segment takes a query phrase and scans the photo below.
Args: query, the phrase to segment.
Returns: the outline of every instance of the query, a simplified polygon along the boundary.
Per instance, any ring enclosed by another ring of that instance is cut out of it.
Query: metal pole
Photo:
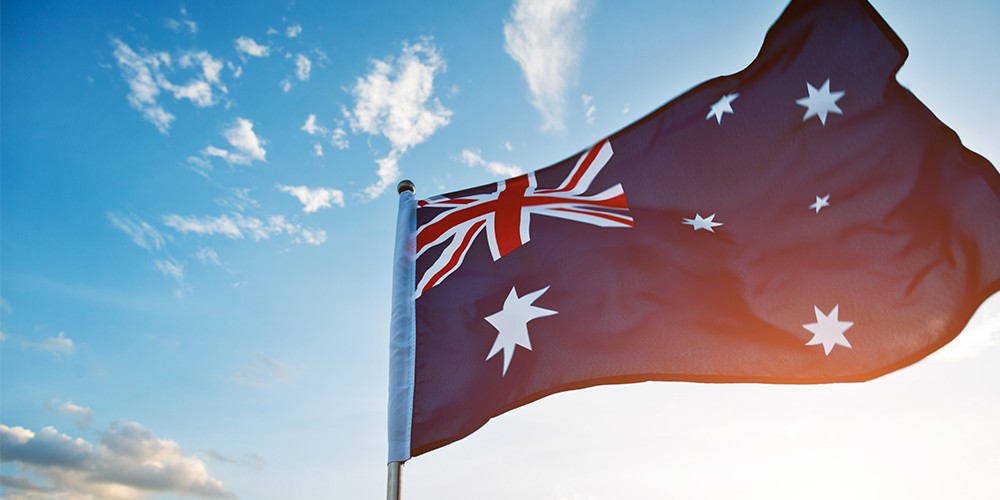
[[[396,461],[388,463],[387,496],[387,500],[401,500],[401,475],[403,462]]]

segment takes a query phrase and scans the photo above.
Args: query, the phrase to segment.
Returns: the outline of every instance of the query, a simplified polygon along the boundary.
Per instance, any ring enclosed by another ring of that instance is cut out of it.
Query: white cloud
[[[287,78],[280,81],[279,84],[280,87],[284,93],[289,93],[292,88],[292,82],[288,79]]]
[[[304,131],[310,135],[322,134],[326,134],[326,129],[316,123],[316,115],[313,114],[309,114],[305,122],[301,128],[302,131]]]
[[[326,241],[327,237],[326,232],[321,229],[309,228],[303,228],[294,241],[297,243],[303,243],[313,245],[320,245]]]
[[[595,118],[596,107],[593,103],[593,97],[589,95],[584,94],[581,98],[583,105],[585,109],[585,120],[588,125],[593,125]]]
[[[295,58],[296,72],[296,77],[301,81],[307,81],[310,77],[312,65],[310,60],[304,54],[297,54]]]
[[[57,358],[59,358],[61,354],[71,354],[75,349],[74,343],[71,338],[66,337],[64,332],[59,332],[56,337],[47,338],[40,343],[31,343],[27,345],[36,349],[43,350],[52,354]]]
[[[297,38],[302,32],[303,30],[300,24],[294,24],[296,25],[291,25],[287,27],[285,33],[288,38]]]
[[[322,145],[319,143],[315,143],[313,146],[313,152],[314,156],[320,157],[324,156],[324,151]]]
[[[398,57],[372,61],[372,69],[364,78],[358,78],[352,92],[355,99],[354,110],[344,112],[349,119],[352,130],[385,137],[389,141],[392,151],[385,157],[377,160],[379,181],[365,188],[364,193],[370,199],[378,196],[398,178],[398,158],[408,149],[425,141],[435,133],[437,129],[449,123],[452,111],[444,107],[437,98],[433,96],[435,76],[446,69],[445,61],[429,38],[415,44],[404,43],[402,51]]]
[[[157,270],[163,274],[174,278],[179,283],[184,284],[184,263],[173,259],[166,259],[164,260],[156,260],[154,264]]]
[[[504,143],[504,145],[505,149],[509,152],[511,152],[513,149],[512,143],[509,140]]]
[[[108,213],[107,216],[112,225],[126,234],[131,237],[133,243],[142,248],[149,250],[159,250],[165,245],[165,240],[162,234],[152,226],[146,222],[133,215],[125,216],[114,213]]]
[[[343,129],[339,127],[333,130],[331,138],[331,143],[340,150],[345,150],[349,148],[349,142],[347,138],[347,132]]]
[[[208,248],[200,248],[193,256],[201,263],[205,265],[209,264],[216,265],[221,265],[221,260],[218,254],[214,249]]]
[[[61,403],[57,400],[53,400],[48,403],[48,408],[55,413],[72,415],[76,417],[76,423],[80,428],[87,429],[90,427],[91,419],[93,414],[92,409],[77,405],[70,401]]]
[[[252,160],[265,161],[266,153],[262,146],[263,142],[256,135],[253,130],[253,125],[251,121],[243,118],[237,118],[236,124],[232,127],[226,130],[223,134],[231,146],[235,147],[239,152]]]
[[[562,130],[565,111],[565,93],[568,83],[576,76],[580,46],[578,34],[584,17],[577,0],[517,0],[511,11],[511,19],[504,22],[505,50],[520,66],[526,78],[534,107],[543,115],[542,130]]]
[[[261,45],[251,38],[246,36],[241,36],[235,40],[234,44],[238,53],[256,57],[267,57],[270,53],[270,47],[266,45]]]
[[[622,114],[628,114],[630,110],[630,106],[627,104],[626,103],[622,111]]]
[[[229,144],[236,151],[231,151],[213,146],[208,146],[201,151],[203,158],[217,157],[231,164],[249,165],[254,161],[266,161],[266,151],[262,146],[267,142],[257,136],[253,129],[254,125],[250,120],[243,118],[237,118],[234,124],[222,133]]]
[[[259,353],[255,360],[240,367],[237,372],[231,379],[232,381],[260,388],[270,387],[278,384],[284,381],[288,375],[288,371],[285,365],[279,361],[267,357]]]
[[[0,454],[5,462],[14,462],[33,477],[47,480],[49,484],[37,485],[30,481],[5,481],[5,486],[15,490],[11,492],[11,498],[57,498],[80,499],[86,498],[133,499],[145,498],[151,493],[171,493],[175,495],[217,498],[230,498],[235,496],[226,490],[222,482],[210,476],[204,461],[197,457],[186,453],[175,441],[158,437],[136,422],[117,422],[101,433],[97,445],[62,433],[53,427],[44,427],[37,433],[19,426],[9,427],[0,423]]]
[[[388,156],[381,158],[375,160],[378,165],[376,173],[379,179],[377,182],[368,186],[363,190],[364,196],[368,199],[373,199],[378,197],[400,177],[400,173],[398,165],[398,158],[399,154],[396,150],[392,150]]]
[[[239,213],[234,213],[228,215],[200,217],[170,214],[163,217],[163,224],[183,234],[193,234],[206,236],[221,235],[231,239],[244,239],[248,237],[256,241],[269,240],[274,234],[286,234],[296,239],[292,241],[318,244],[323,242],[314,243],[315,237],[307,241],[300,239],[307,230],[312,236],[323,231],[300,226],[287,221],[283,215],[269,216],[266,221],[256,217],[248,217]]]
[[[188,15],[186,8],[180,7],[180,13],[182,18],[179,20],[168,18],[164,21],[167,28],[175,32],[186,31],[191,34],[197,33],[198,29],[198,25]]]
[[[0,331],[0,343],[5,342],[8,338],[8,336],[2,331]]]
[[[322,208],[330,208],[335,205],[340,207],[344,207],[344,194],[341,190],[330,188],[310,188],[306,186],[299,186],[277,185],[274,189],[290,194],[299,200],[303,205],[303,211],[306,213],[313,213]]]
[[[159,73],[159,67],[164,61],[165,52],[146,56],[140,56],[127,45],[117,39],[112,39],[111,43],[114,47],[114,57],[130,89],[128,100],[131,106],[142,113],[146,120],[154,124],[161,133],[166,133],[175,117],[160,106],[157,101],[160,90],[154,75]]]
[[[494,175],[502,177],[514,177],[524,173],[520,167],[513,165],[509,165],[495,161],[488,161],[483,159],[479,150],[469,149],[463,149],[458,160],[470,167],[484,167],[488,171]]]
[[[260,208],[260,203],[250,195],[253,188],[234,188],[230,190],[233,196],[219,198],[215,199],[216,204],[223,208],[231,209],[242,213],[252,208]]]
[[[165,110],[158,100],[162,90],[170,92],[176,100],[187,99],[197,107],[208,107],[219,103],[213,89],[217,89],[224,94],[228,91],[221,80],[220,75],[223,63],[204,51],[182,53],[177,60],[177,66],[181,69],[192,69],[196,67],[201,70],[183,85],[173,83],[166,75],[174,70],[173,59],[167,52],[147,53],[140,49],[142,55],[117,38],[112,38],[111,43],[114,48],[114,57],[130,89],[128,100],[131,106],[142,113],[145,119],[155,125],[161,133],[167,133],[176,116]]]

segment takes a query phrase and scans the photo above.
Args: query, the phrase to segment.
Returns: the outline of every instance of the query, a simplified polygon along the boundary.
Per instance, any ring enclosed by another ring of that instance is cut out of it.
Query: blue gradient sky
[[[241,498],[379,498],[384,496],[388,310],[397,179],[411,178],[421,198],[540,168],[576,153],[706,79],[739,71],[751,62],[784,0],[675,2],[546,1],[535,15],[517,17],[517,2],[54,2],[4,1],[2,5],[2,88],[0,422],[6,443],[31,440],[39,445],[32,457],[2,457],[3,498],[162,498],[235,495]],[[994,296],[954,344],[909,368],[866,384],[800,387],[658,383],[596,388],[553,396],[503,415],[463,441],[412,460],[405,468],[404,499],[891,498],[1000,498],[1000,298]],[[977,152],[999,165],[1000,2],[872,1],[911,52],[898,78]],[[505,25],[539,34],[564,66],[547,74],[514,58],[534,54],[505,48]],[[134,466],[146,460],[168,464],[160,477],[143,476]]]

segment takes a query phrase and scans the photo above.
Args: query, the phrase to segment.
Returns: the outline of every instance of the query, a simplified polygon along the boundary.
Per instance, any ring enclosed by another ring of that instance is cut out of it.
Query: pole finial
[[[405,191],[415,192],[415,186],[413,182],[407,179],[408,180],[403,180],[399,182],[397,186],[397,190],[398,194],[402,194]]]

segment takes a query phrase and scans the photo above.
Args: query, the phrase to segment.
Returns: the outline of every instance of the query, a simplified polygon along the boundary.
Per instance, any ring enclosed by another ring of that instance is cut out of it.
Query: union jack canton
[[[530,240],[530,221],[533,214],[581,222],[603,227],[634,227],[634,221],[630,215],[624,191],[619,183],[598,194],[584,195],[614,153],[610,143],[606,138],[584,153],[559,186],[552,189],[539,189],[534,172],[498,182],[494,193],[468,195],[458,198],[439,196],[419,201],[417,207],[444,209],[432,219],[418,227],[416,235],[416,247],[418,259],[429,249],[448,243],[442,252],[425,271],[417,284],[416,297],[442,282],[459,268],[472,244],[484,230],[494,262]]]

